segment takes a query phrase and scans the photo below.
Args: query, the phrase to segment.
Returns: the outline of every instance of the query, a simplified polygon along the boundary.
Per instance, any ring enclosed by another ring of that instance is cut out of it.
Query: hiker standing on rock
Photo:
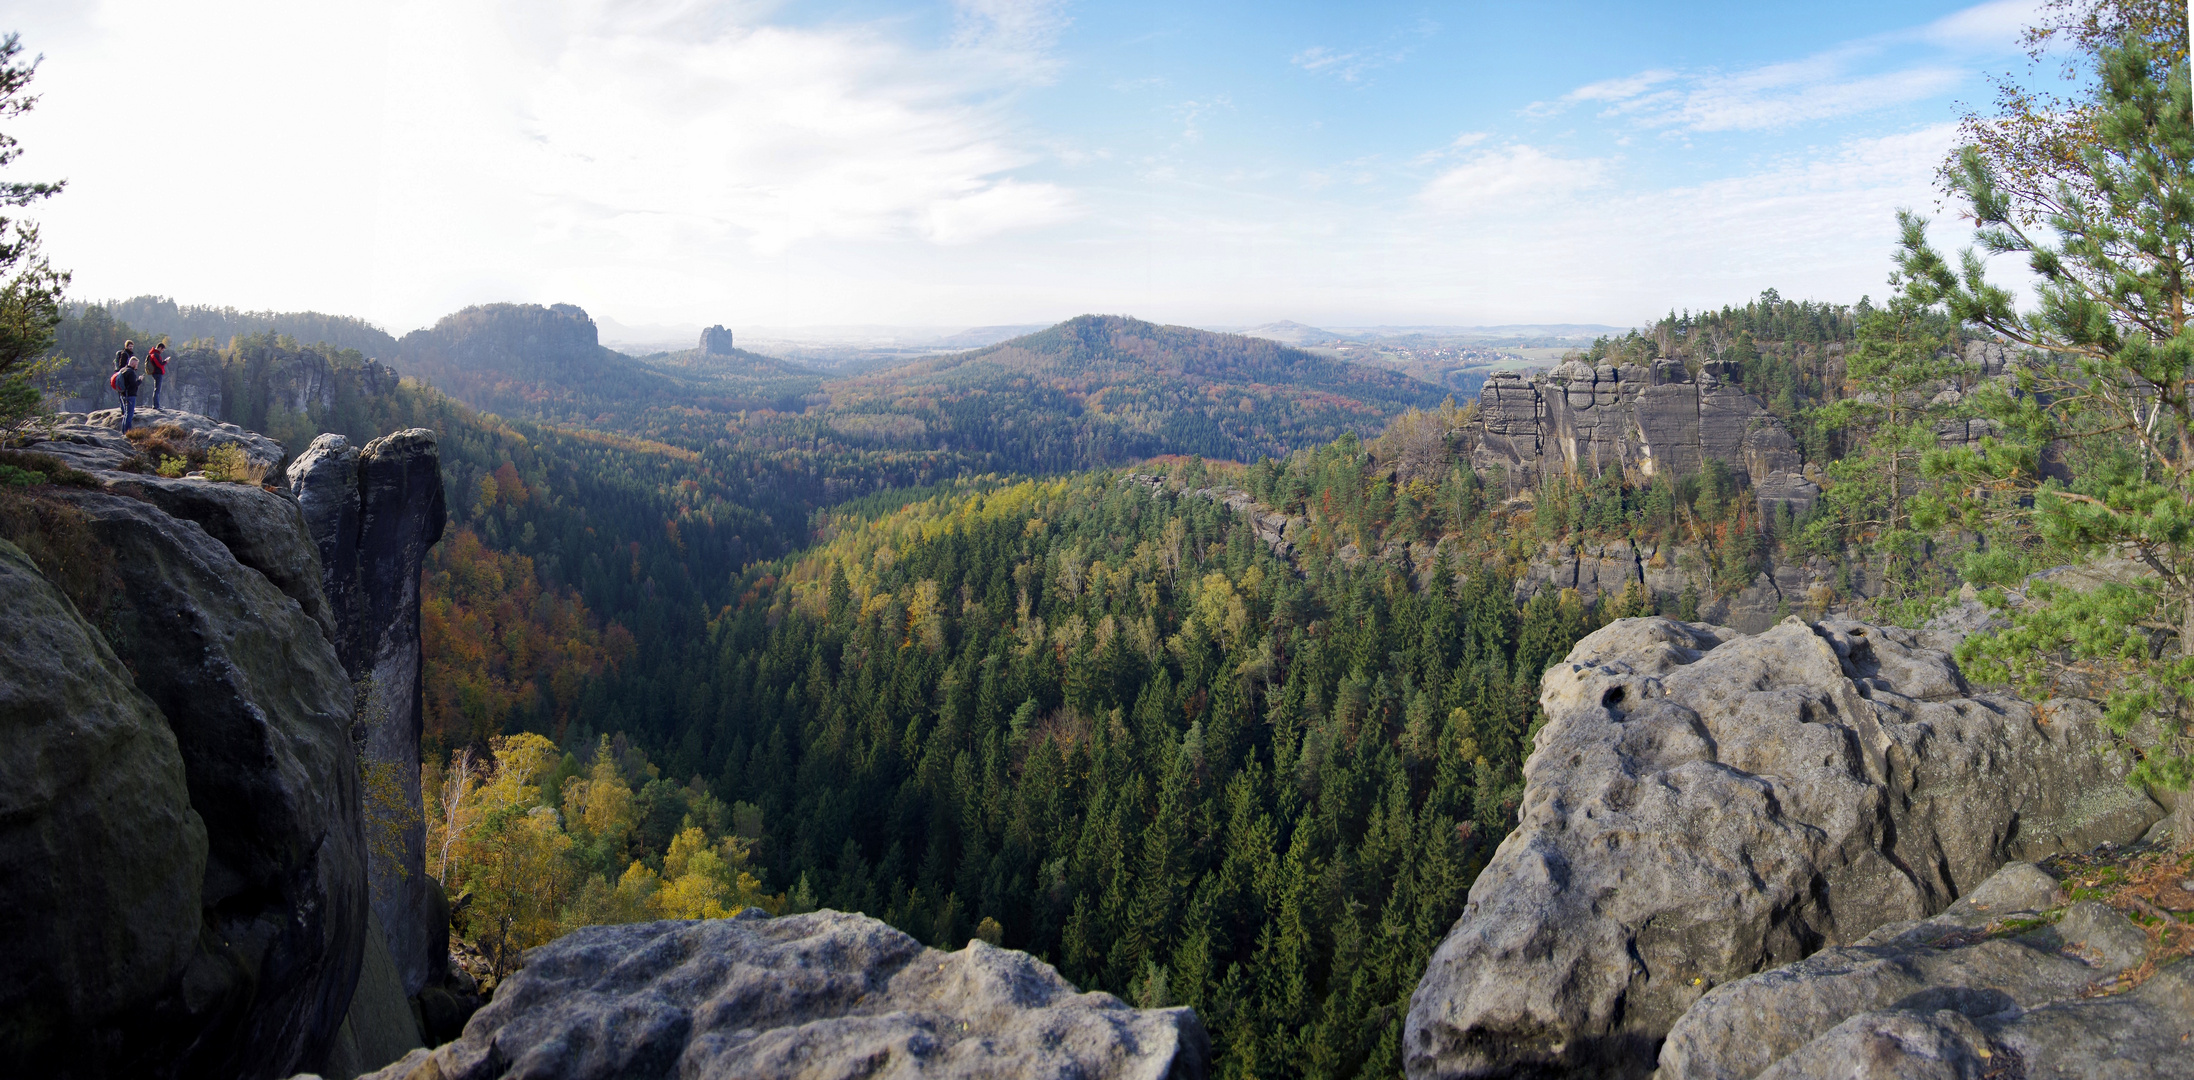
[[[126,433],[133,424],[138,394],[142,379],[135,356],[131,356],[125,363],[110,379],[110,385],[116,390],[121,401],[122,423],[121,430]]]
[[[122,348],[117,351],[114,357],[114,369],[117,373],[128,366],[131,361],[135,359],[134,340],[125,340]]]
[[[146,357],[148,372],[155,386],[152,405],[155,410],[161,409],[161,392],[169,358],[168,341],[164,338],[149,351]]]

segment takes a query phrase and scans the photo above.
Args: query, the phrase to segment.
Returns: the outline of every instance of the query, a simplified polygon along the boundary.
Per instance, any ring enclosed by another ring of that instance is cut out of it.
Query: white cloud
[[[1564,96],[1564,101],[1599,101],[1620,102],[1638,99],[1659,85],[1677,77],[1677,72],[1660,69],[1653,69],[1633,75],[1603,80],[1581,86]]]
[[[1979,48],[2002,48],[2014,45],[2024,28],[2036,22],[2044,5],[2040,0],[1993,0],[1946,15],[1920,29],[1916,35],[1920,39],[1952,47]]]
[[[1555,103],[1539,103],[1526,110],[1531,115],[1548,116],[1571,104],[1589,103],[1601,105],[1600,117],[1628,119],[1646,127],[1687,132],[1763,131],[1787,128],[1803,123],[1845,117],[1932,98],[1958,85],[1968,74],[1959,68],[1933,63],[1917,64],[1879,73],[1859,70],[1870,50],[1846,47],[1817,54],[1804,59],[1761,66],[1732,73],[1652,71],[1580,86]]]
[[[1047,82],[1055,75],[1057,63],[1051,51],[1072,21],[1065,13],[1065,0],[954,0],[956,29],[954,44],[959,49],[984,54],[991,63],[1009,68],[1024,79]]]
[[[42,212],[53,248],[72,257],[85,296],[175,290],[173,270],[143,256],[148,238],[191,260],[199,296],[284,306],[338,306],[408,325],[488,295],[541,299],[581,281],[593,295],[642,302],[721,295],[724,284],[807,242],[962,244],[1067,220],[1083,212],[1071,189],[1020,174],[1043,156],[1004,105],[1014,90],[1049,76],[1047,50],[1066,23],[1057,3],[963,0],[950,43],[924,51],[875,26],[788,27],[764,22],[756,10],[679,0],[466,0],[351,6],[104,0],[78,38],[35,41],[50,57],[37,88],[48,95],[21,132],[42,158],[80,180]],[[165,147],[172,164],[157,170],[136,148]]]
[[[1730,71],[1654,69],[1585,84],[1552,101],[1535,103],[1524,110],[1528,116],[1548,117],[1576,105],[1598,105],[1601,117],[1626,119],[1648,128],[1688,132],[1766,131],[1867,113],[1940,96],[1970,76],[1968,57],[1947,55],[1975,50],[2002,51],[2013,47],[2020,29],[2034,19],[2038,0],[1993,0],[1943,17],[1913,30],[1862,37],[1797,59]],[[1916,43],[1935,48],[1935,57],[1884,62],[1894,47]]]
[[[1429,38],[1439,32],[1438,23],[1421,18],[1408,28],[1389,36],[1388,43],[1343,50],[1321,45],[1308,47],[1290,57],[1290,63],[1312,74],[1330,76],[1349,83],[1359,82],[1371,71],[1405,62],[1415,46],[1413,39]],[[1406,43],[1395,45],[1394,40]]]
[[[1901,207],[1933,216],[1936,200],[1931,173],[1955,141],[1955,125],[1942,124],[1886,136],[1858,138],[1707,182],[1659,189],[1623,183],[1610,166],[1595,173],[1522,147],[1506,150],[1507,159],[1467,175],[1460,169],[1434,180],[1420,197],[1431,219],[1390,239],[1396,260],[1424,258],[1423,249],[1449,250],[1453,291],[1493,310],[1630,312],[1636,318],[1673,306],[1715,304],[1740,298],[1772,284],[1788,295],[1851,301],[1862,291],[1881,295],[1896,239],[1893,215]],[[1487,203],[1499,212],[1451,216],[1442,188],[1472,189],[1480,176],[1492,178],[1483,187],[1531,196]],[[1938,241],[1954,246],[1965,232],[1948,221]],[[1562,305],[1548,304],[1541,296],[1560,296]]]
[[[1608,163],[1601,159],[1564,159],[1528,145],[1511,145],[1487,151],[1440,173],[1422,188],[1417,197],[1421,205],[1442,215],[1474,217],[1507,213],[1561,199],[1604,183]]]

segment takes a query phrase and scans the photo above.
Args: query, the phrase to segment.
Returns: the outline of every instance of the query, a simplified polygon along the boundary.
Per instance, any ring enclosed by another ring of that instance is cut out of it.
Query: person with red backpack
[[[126,433],[133,424],[138,394],[142,379],[135,356],[131,356],[110,378],[110,387],[115,390],[121,400],[122,423],[121,430]]]
[[[155,410],[161,409],[161,392],[169,359],[168,341],[164,338],[146,354],[147,368],[155,386],[152,405]]]

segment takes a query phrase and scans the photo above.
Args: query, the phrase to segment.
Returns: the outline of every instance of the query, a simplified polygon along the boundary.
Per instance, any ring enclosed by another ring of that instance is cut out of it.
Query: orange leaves
[[[448,748],[481,742],[499,733],[514,712],[543,715],[559,730],[568,721],[587,680],[631,655],[633,637],[617,625],[604,634],[575,591],[543,589],[530,557],[489,549],[471,529],[461,529],[432,552],[422,583],[422,637],[426,671],[425,736],[430,747]],[[520,482],[506,490],[525,491]]]
[[[531,493],[520,477],[514,465],[506,460],[495,472],[494,476],[500,498],[509,505],[523,507],[530,499]]]

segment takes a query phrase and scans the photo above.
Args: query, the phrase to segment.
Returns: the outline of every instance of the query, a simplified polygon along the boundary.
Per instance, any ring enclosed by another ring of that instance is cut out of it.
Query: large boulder
[[[428,550],[441,537],[447,517],[435,435],[427,429],[408,429],[371,441],[361,451],[339,435],[322,435],[289,467],[288,480],[319,558],[321,585],[332,609],[339,655],[351,678],[364,686],[362,722],[367,725],[364,753],[369,762],[393,764],[408,807],[422,807],[418,768],[423,716],[420,576]],[[405,824],[393,859],[372,854],[373,904],[406,995],[417,995],[447,964],[447,923],[425,873],[423,817]]]
[[[733,919],[583,928],[527,954],[525,967],[499,987],[493,1002],[474,1016],[459,1041],[413,1054],[373,1075],[373,1080],[483,1080],[500,1077],[567,1080],[734,1077],[750,1080],[884,1076],[1190,1080],[1204,1076],[1208,1044],[1199,1020],[1189,1008],[1137,1010],[1104,993],[1079,993],[1047,964],[975,941],[956,953],[934,950],[870,917],[829,911],[772,919],[752,908]]]
[[[1867,1080],[1930,1077],[2194,1078],[2194,961],[2179,961],[2124,993],[2110,994],[2117,977],[2140,969],[2151,953],[2150,935],[2113,909],[2093,901],[2067,905],[2054,880],[2031,864],[2014,862],[1934,919],[1886,925],[1849,947],[1827,949],[1797,963],[1717,987],[1677,1021],[1661,1051],[1659,1080],[1752,1080],[1756,1077]]]
[[[0,952],[12,998],[0,1020],[14,1062],[51,1076],[279,1076],[325,1055],[349,1005],[364,942],[366,879],[350,684],[332,645],[315,553],[293,501],[263,488],[113,471],[129,454],[118,436],[76,421],[33,448],[90,468],[101,488],[50,487],[16,505],[9,528],[37,548],[46,564],[10,559],[7,633],[32,634],[0,663],[0,702],[27,703],[9,715],[5,761],[29,771],[5,783],[11,799],[0,841],[0,874],[11,919]],[[42,591],[30,574],[56,574]]]
[[[1542,679],[1545,721],[1526,766],[1521,819],[1474,884],[1464,913],[1437,950],[1412,1000],[1405,1031],[1405,1065],[1412,1078],[1512,1075],[1537,1070],[1646,1075],[1673,1021],[1715,986],[1859,939],[1886,923],[1924,918],[1949,906],[2006,862],[2137,839],[2163,810],[2124,783],[2132,759],[2083,700],[2038,705],[1970,688],[1946,652],[1954,640],[1837,620],[1810,625],[1791,617],[1759,636],[1654,618],[1621,620],[1587,637]]]
[[[245,566],[257,572],[297,604],[332,642],[337,632],[333,611],[321,587],[321,565],[298,508],[293,501],[273,496],[253,485],[218,482],[192,478],[167,478],[149,474],[108,474],[101,477],[109,490],[148,502],[174,518],[195,522]]]
[[[192,1031],[159,1006],[181,1012],[181,983],[193,968],[221,967],[202,922],[201,886],[207,865],[207,830],[192,805],[176,737],[102,636],[14,544],[0,542],[0,699],[0,911],[6,911],[6,930],[0,933],[0,1056],[18,1076],[150,1076],[190,1044]]]
[[[176,1075],[275,1076],[323,1053],[343,1018],[358,973],[365,920],[364,844],[356,754],[351,742],[352,688],[326,635],[295,600],[246,565],[197,523],[168,516],[148,501],[111,493],[57,489],[52,497],[75,507],[111,558],[120,583],[105,635],[173,732],[187,777],[191,806],[203,821],[208,847],[202,895],[203,928],[217,942],[222,963],[194,968],[176,1006],[197,1014],[208,1030],[172,1064]],[[246,488],[252,496],[285,506],[282,496]]]

